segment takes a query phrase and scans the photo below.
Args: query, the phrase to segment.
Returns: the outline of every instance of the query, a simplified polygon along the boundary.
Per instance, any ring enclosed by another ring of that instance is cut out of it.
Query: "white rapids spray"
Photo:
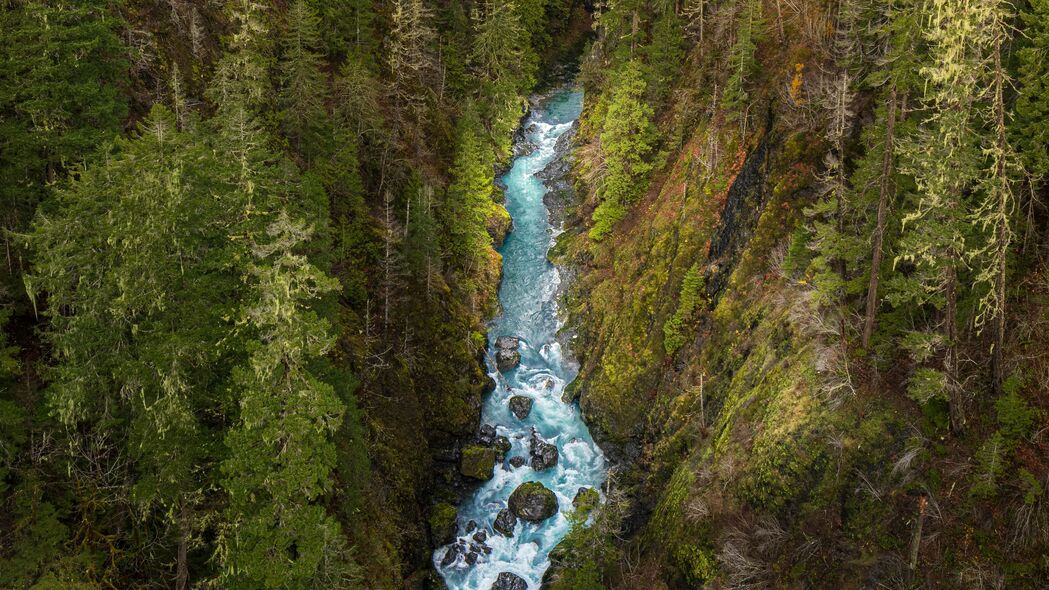
[[[448,547],[437,548],[432,559],[450,590],[489,590],[501,572],[512,572],[527,581],[529,590],[536,590],[549,564],[549,553],[569,531],[568,512],[572,510],[572,500],[580,487],[602,488],[607,470],[605,458],[591,437],[576,404],[565,404],[560,400],[565,387],[575,377],[577,366],[563,355],[555,334],[560,327],[556,298],[561,279],[558,269],[545,258],[558,231],[550,225],[543,197],[547,190],[536,176],[555,158],[555,142],[577,119],[582,109],[582,91],[564,88],[541,103],[524,123],[527,140],[538,147],[534,152],[516,158],[510,171],[501,178],[506,186],[507,207],[513,219],[513,229],[502,248],[504,277],[499,291],[503,314],[490,325],[490,341],[504,335],[520,337],[521,365],[499,378],[494,365],[488,368],[499,384],[482,406],[482,423],[496,426],[497,434],[507,437],[513,445],[502,464],[496,464],[494,477],[465,498],[459,507],[459,536],[469,544],[472,540],[464,528],[470,520],[487,533],[491,554],[480,553],[474,566],[468,565],[462,556],[446,567],[440,567]],[[523,482],[538,481],[555,492],[561,511],[540,524],[518,522],[512,538],[503,537],[491,528],[498,511],[506,506],[509,495]],[[558,447],[560,457],[557,466],[538,473],[527,464],[515,469],[507,461],[514,456],[528,458],[530,433],[533,426],[542,438]],[[535,399],[530,415],[524,420],[516,419],[507,404],[512,395],[524,395]]]

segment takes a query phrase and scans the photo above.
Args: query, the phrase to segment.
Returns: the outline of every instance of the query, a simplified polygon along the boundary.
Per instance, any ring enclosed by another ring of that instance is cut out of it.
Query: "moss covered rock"
[[[475,445],[471,445],[463,449],[460,462],[460,473],[467,477],[480,480],[488,480],[492,478],[494,471],[494,467],[498,453],[496,449]]]
[[[432,537],[436,545],[444,545],[453,541],[457,530],[457,520],[458,516],[457,509],[449,503],[441,502],[434,506],[429,517],[429,523]]]
[[[537,482],[527,482],[520,485],[511,495],[508,501],[509,508],[518,518],[531,522],[541,522],[556,514],[559,508],[557,499],[555,494],[541,483]]]

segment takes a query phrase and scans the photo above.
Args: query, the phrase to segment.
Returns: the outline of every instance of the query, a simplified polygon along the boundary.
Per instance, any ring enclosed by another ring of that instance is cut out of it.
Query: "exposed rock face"
[[[519,351],[520,341],[517,337],[509,336],[500,336],[496,342],[496,352],[495,359],[498,370],[502,372],[508,371],[514,368],[520,364],[521,355]]]
[[[463,449],[460,464],[460,473],[464,476],[480,480],[486,480],[491,479],[494,473],[494,467],[498,453],[496,449],[475,445],[470,445]]]
[[[534,470],[541,471],[556,466],[559,459],[559,453],[556,446],[541,439],[533,427],[531,438],[530,449],[531,465]]]
[[[527,583],[525,580],[514,574],[509,572],[502,572],[499,575],[495,583],[491,586],[491,590],[527,590]]]
[[[511,495],[508,501],[509,510],[519,518],[527,521],[536,523],[544,521],[558,512],[558,502],[555,494],[541,483],[537,482],[526,482],[518,487]]]
[[[454,544],[449,546],[444,555],[441,562],[441,567],[446,567],[454,563],[462,552],[462,546],[458,544]]]
[[[507,537],[513,537],[514,531],[518,520],[515,514],[508,508],[500,510],[493,524],[494,530],[500,534]]]
[[[523,420],[530,414],[534,401],[531,397],[516,395],[509,399],[509,406],[512,412],[518,419]]]

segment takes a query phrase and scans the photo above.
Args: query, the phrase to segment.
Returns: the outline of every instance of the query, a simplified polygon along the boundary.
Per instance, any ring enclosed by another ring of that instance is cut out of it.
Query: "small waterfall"
[[[580,487],[601,488],[607,475],[606,461],[583,422],[578,406],[560,401],[565,387],[575,376],[578,366],[564,355],[556,336],[560,323],[556,300],[561,279],[559,270],[548,262],[547,253],[554,243],[556,231],[549,222],[543,197],[547,190],[537,176],[555,157],[556,140],[573,125],[582,110],[582,92],[568,87],[543,100],[524,123],[524,139],[536,149],[515,159],[511,169],[503,177],[508,208],[515,225],[501,249],[504,273],[499,295],[503,314],[490,324],[491,358],[496,357],[495,342],[499,336],[519,337],[520,366],[504,372],[495,391],[488,397],[482,410],[482,424],[495,426],[497,435],[508,438],[512,448],[496,466],[494,476],[463,500],[459,508],[459,552],[451,545],[437,549],[432,560],[451,590],[489,590],[501,572],[510,572],[526,580],[529,590],[538,590],[541,578],[550,565],[549,553],[569,531],[568,513]],[[492,529],[497,513],[507,506],[508,497],[520,484],[536,480],[555,493],[560,507],[558,514],[538,524],[519,521],[511,538],[505,537]],[[542,439],[557,446],[559,457],[556,467],[537,472],[528,464],[532,428]],[[509,409],[509,399],[516,395],[533,399],[531,411],[525,419],[518,419]],[[483,547],[472,538],[479,529],[486,532]],[[524,457],[525,464],[514,469],[509,460]],[[478,529],[467,533],[467,523],[473,521]],[[494,377],[498,371],[494,365],[488,367]],[[475,554],[466,560],[472,546]],[[449,565],[441,565],[450,554]]]

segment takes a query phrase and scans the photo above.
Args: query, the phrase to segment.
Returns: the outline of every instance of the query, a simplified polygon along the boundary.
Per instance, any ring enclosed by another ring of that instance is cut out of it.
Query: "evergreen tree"
[[[729,75],[723,95],[723,104],[726,109],[739,113],[745,111],[750,98],[747,88],[748,83],[754,74],[758,64],[755,55],[758,44],[762,42],[765,32],[765,23],[761,0],[741,0],[741,6],[738,17],[735,42],[729,51],[728,67]]]
[[[600,140],[605,163],[606,172],[600,188],[600,203],[593,213],[593,225],[588,235],[595,241],[600,241],[609,234],[616,223],[625,217],[628,207],[641,197],[647,186],[648,175],[654,166],[650,160],[655,144],[655,127],[652,122],[653,110],[645,101],[647,87],[638,62],[632,61],[627,63],[618,75],[605,118]]]
[[[492,240],[486,229],[487,221],[495,206],[492,197],[494,190],[493,176],[494,160],[491,150],[484,139],[483,129],[475,107],[468,103],[457,126],[456,156],[451,170],[452,182],[448,189],[445,223],[448,233],[447,250],[451,259],[472,272],[485,266]]]
[[[27,227],[38,205],[48,194],[48,186],[60,179],[65,171],[90,158],[96,147],[113,139],[120,130],[127,113],[126,100],[120,95],[127,82],[127,66],[117,30],[120,21],[110,10],[110,3],[94,0],[72,3],[33,1],[8,2],[0,12],[0,41],[5,53],[0,62],[0,231],[4,244],[4,270],[16,274],[21,266],[20,255],[7,231],[22,231]],[[13,292],[16,286],[8,282],[12,277],[0,277],[0,283]]]
[[[317,146],[309,145],[316,142],[319,129],[326,122],[325,101],[327,94],[327,81],[322,70],[323,61],[319,52],[320,40],[318,33],[319,20],[306,0],[296,0],[289,8],[287,16],[287,27],[282,37],[283,56],[278,65],[281,87],[278,97],[279,114],[285,131],[297,149],[304,151],[308,160]]]
[[[1012,121],[1010,139],[1020,155],[1025,171],[1029,177],[1030,196],[1026,201],[1027,228],[1024,242],[1028,241],[1033,228],[1033,215],[1036,191],[1042,188],[1049,177],[1049,0],[1029,0],[1028,9],[1022,12],[1023,34],[1018,37],[1017,61],[1019,90],[1015,106],[1015,116]]]
[[[309,308],[316,299],[337,288],[336,282],[315,267],[298,251],[309,238],[310,230],[283,212],[265,231],[269,241],[253,246],[252,293],[240,316],[241,330],[250,334],[248,361],[233,372],[233,391],[238,398],[239,418],[224,438],[230,454],[222,464],[223,486],[229,496],[228,521],[220,552],[224,567],[223,578],[230,587],[305,588],[340,545],[340,527],[317,502],[328,486],[336,455],[330,436],[339,426],[344,409],[330,385],[320,380],[310,368],[311,362],[327,353],[333,344],[329,324]]]
[[[918,193],[903,217],[903,230],[897,262],[913,264],[913,272],[896,278],[896,304],[910,301],[919,306],[931,305],[943,314],[940,334],[914,334],[910,341],[919,362],[929,360],[931,351],[943,350],[942,377],[914,381],[915,385],[943,382],[950,404],[952,429],[960,433],[965,423],[959,369],[959,302],[966,255],[972,238],[969,214],[971,207],[968,196],[981,175],[980,136],[977,129],[976,102],[981,90],[983,52],[990,38],[983,19],[986,15],[979,4],[954,0],[934,0],[929,10],[925,35],[929,43],[929,63],[920,70],[927,81],[926,103],[929,113],[916,137],[900,144],[901,169],[915,177]]]

